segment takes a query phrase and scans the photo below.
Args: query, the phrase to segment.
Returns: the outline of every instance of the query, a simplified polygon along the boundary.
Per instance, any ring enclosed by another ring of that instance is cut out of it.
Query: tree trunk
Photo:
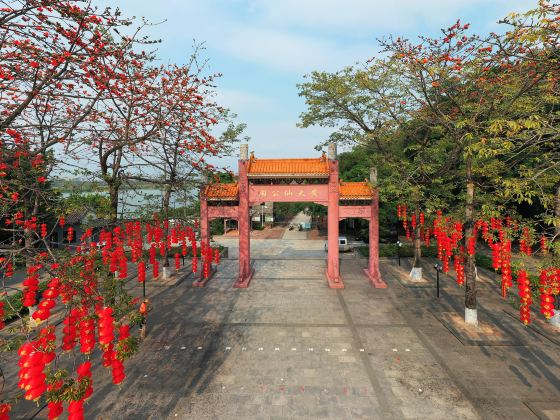
[[[109,188],[110,207],[110,211],[111,225],[116,226],[118,218],[118,210],[119,188],[119,183],[111,182],[107,184]]]
[[[421,237],[420,216],[420,212],[417,206],[415,211],[416,225],[414,232],[414,257],[413,266],[409,276],[411,280],[416,281],[422,281],[421,251]]]
[[[477,300],[476,277],[475,254],[471,255],[467,253],[466,257],[465,270],[466,285],[465,294],[465,323],[472,325],[478,325],[477,316]],[[465,249],[468,249],[468,239],[473,236],[474,220],[474,202],[475,190],[472,171],[472,157],[467,155],[466,162],[466,191],[465,214],[465,226],[464,243]]]

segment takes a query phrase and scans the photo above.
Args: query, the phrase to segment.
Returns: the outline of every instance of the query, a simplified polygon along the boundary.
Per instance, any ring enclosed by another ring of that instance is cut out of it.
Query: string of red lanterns
[[[452,257],[457,284],[461,286],[465,281],[465,255],[475,256],[478,233],[481,230],[481,236],[490,249],[493,269],[500,273],[502,297],[506,297],[508,291],[513,285],[512,252],[512,241],[518,237],[520,253],[529,256],[533,256],[533,243],[538,242],[540,251],[544,255],[548,254],[549,243],[544,234],[536,242],[531,228],[521,225],[509,216],[502,219],[491,217],[488,221],[480,219],[476,221],[473,227],[473,235],[466,240],[466,249],[459,244],[464,237],[464,228],[461,223],[444,217],[441,210],[437,210],[433,223],[433,230],[427,227],[421,232],[425,244],[429,247],[431,235],[436,239],[438,258],[442,263],[443,272],[447,273],[449,269],[449,262]],[[560,268],[550,267],[540,272],[538,293],[540,304],[540,311],[547,319],[554,316],[554,302],[560,298]],[[520,302],[520,319],[526,325],[531,322],[530,309],[535,291],[531,290],[531,284],[528,273],[524,270],[518,270],[517,275],[518,294]],[[407,239],[412,240],[415,234],[414,230],[417,226],[416,212],[411,216],[409,221],[407,217],[407,206],[403,204],[397,204],[397,217],[402,223]],[[419,222],[422,227],[425,223],[425,213],[420,212]]]

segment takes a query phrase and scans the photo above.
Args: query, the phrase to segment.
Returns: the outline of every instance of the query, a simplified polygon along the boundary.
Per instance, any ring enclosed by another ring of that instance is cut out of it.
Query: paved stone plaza
[[[486,275],[481,275],[481,319],[499,327],[504,335],[516,338],[516,345],[504,345],[500,342],[466,346],[438,319],[437,314],[461,312],[463,291],[444,276],[442,297],[437,301],[432,287],[406,287],[407,260],[400,269],[394,260],[382,260],[382,270],[388,289],[373,289],[361,272],[367,261],[350,254],[341,254],[342,273],[346,288],[342,290],[328,290],[324,276],[325,262],[324,241],[298,240],[253,240],[251,245],[256,274],[247,290],[231,288],[237,273],[235,239],[222,239],[230,248],[230,259],[223,260],[217,276],[203,289],[191,289],[192,275],[170,286],[149,287],[155,309],[150,313],[150,332],[138,354],[127,363],[127,379],[117,388],[110,383],[110,371],[97,366],[94,378],[96,391],[86,407],[86,417],[101,419],[223,419],[284,418],[451,419],[500,418],[507,419],[560,418],[560,355],[557,335],[526,328],[505,311],[514,312],[514,308],[500,300],[497,288]],[[46,417],[45,409],[36,418]]]

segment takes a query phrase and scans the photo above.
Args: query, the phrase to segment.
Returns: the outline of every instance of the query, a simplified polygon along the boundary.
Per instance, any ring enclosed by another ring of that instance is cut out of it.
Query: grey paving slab
[[[94,394],[86,407],[86,418],[113,419],[260,419],[284,418],[377,419],[530,419],[556,415],[560,393],[560,353],[556,344],[532,329],[520,328],[505,311],[509,305],[501,299],[490,275],[481,286],[480,302],[485,319],[520,339],[524,346],[464,346],[430,311],[449,312],[462,310],[462,290],[451,282],[444,283],[441,297],[438,301],[430,289],[405,288],[395,277],[406,274],[390,260],[380,262],[388,289],[373,289],[361,272],[367,261],[350,256],[340,261],[346,289],[332,290],[327,287],[323,275],[325,261],[321,241],[289,240],[252,240],[257,274],[248,289],[232,289],[237,272],[236,259],[224,260],[217,275],[202,289],[192,289],[187,281],[159,290],[153,297],[154,311],[150,312],[148,336],[135,357],[126,363],[127,378],[121,387],[112,386],[110,371],[96,365],[94,375]]]

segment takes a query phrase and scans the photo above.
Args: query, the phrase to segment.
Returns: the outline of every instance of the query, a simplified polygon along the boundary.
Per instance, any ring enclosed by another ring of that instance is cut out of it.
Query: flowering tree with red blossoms
[[[50,418],[58,418],[66,407],[70,419],[84,418],[83,402],[93,393],[92,361],[99,356],[103,365],[111,370],[114,384],[120,384],[125,378],[124,361],[134,353],[139,342],[129,329],[141,321],[137,300],[132,297],[127,280],[136,273],[138,282],[146,282],[146,269],[151,268],[152,278],[159,277],[159,264],[154,251],[158,249],[161,255],[175,250],[177,271],[179,254],[193,256],[192,270],[197,266],[198,254],[195,228],[184,223],[169,224],[167,220],[116,222],[116,203],[122,174],[121,162],[133,163],[142,150],[154,150],[148,143],[161,134],[171,116],[178,117],[179,110],[204,108],[205,102],[189,89],[186,76],[174,83],[181,70],[175,68],[170,72],[150,65],[151,54],[137,51],[137,44],[148,43],[136,31],[130,36],[119,35],[133,21],[119,17],[121,12],[99,11],[84,1],[30,1],[0,3],[0,56],[0,206],[2,210],[0,233],[5,241],[1,244],[0,265],[3,297],[0,301],[0,341],[4,350],[17,350],[17,360],[8,352],[2,361],[3,392],[0,407],[0,418],[8,418],[12,405],[22,400],[47,403]],[[112,223],[99,232],[89,229],[79,238],[65,220],[49,187],[50,174],[65,159],[83,159],[96,150],[102,179],[109,185],[114,210]],[[220,255],[207,244],[203,244],[204,275]],[[204,126],[216,116],[202,112],[191,112],[191,127]],[[197,152],[213,154],[219,146],[207,132]],[[57,229],[62,230],[69,243],[77,239],[77,245],[65,247],[51,241],[51,234]],[[23,260],[25,273],[21,293],[10,286]],[[180,143],[178,153],[190,150],[191,143]],[[174,102],[163,103],[167,94]],[[180,127],[180,119],[172,121]]]
[[[499,37],[493,34],[486,38],[468,34],[469,25],[459,22],[444,30],[441,38],[420,37],[420,42],[416,44],[401,38],[382,41],[385,52],[391,54],[386,63],[397,73],[401,82],[402,102],[411,118],[423,120],[428,126],[439,127],[445,134],[445,139],[451,146],[448,161],[451,166],[447,168],[461,174],[465,201],[461,209],[456,209],[455,219],[460,221],[463,231],[459,237],[465,252],[461,255],[465,286],[465,319],[467,323],[477,324],[476,276],[475,255],[477,242],[475,235],[477,218],[499,217],[499,210],[505,210],[503,203],[509,199],[503,180],[517,177],[515,162],[509,159],[514,155],[502,138],[499,152],[489,141],[497,122],[524,109],[526,98],[537,94],[541,82],[555,67],[549,63],[539,68],[539,75],[526,79],[527,63],[495,49],[493,41]]]

